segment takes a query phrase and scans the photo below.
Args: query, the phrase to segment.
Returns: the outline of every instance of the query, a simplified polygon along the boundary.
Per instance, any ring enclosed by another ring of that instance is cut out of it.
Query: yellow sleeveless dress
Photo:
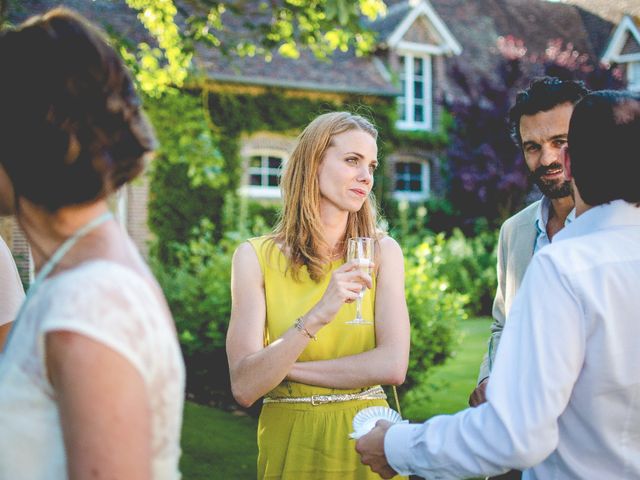
[[[263,405],[258,424],[258,478],[290,480],[340,480],[380,479],[367,467],[362,465],[355,450],[355,441],[349,438],[353,418],[359,410],[372,406],[389,406],[385,400],[357,400],[313,406],[309,403],[269,403]],[[299,281],[295,281],[286,270],[287,261],[281,250],[268,238],[260,237],[249,240],[258,256],[264,278],[266,305],[265,345],[276,340],[293,325],[296,319],[310,310],[322,297],[330,280],[330,272],[318,283],[311,280],[305,267],[301,268]],[[355,317],[355,303],[344,305],[331,323],[321,329],[300,356],[299,361],[325,360],[356,354],[373,349],[375,345],[374,325],[349,325],[345,323]],[[285,380],[267,395],[271,397],[306,397],[316,394],[334,394],[359,392],[366,389],[341,390],[307,385]],[[375,283],[374,288],[366,291],[362,304],[363,318],[374,321]],[[331,272],[344,263],[342,260],[331,263]]]

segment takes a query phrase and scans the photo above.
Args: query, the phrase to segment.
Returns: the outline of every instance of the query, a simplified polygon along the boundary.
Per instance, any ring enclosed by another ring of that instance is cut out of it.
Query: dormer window
[[[430,55],[416,55],[408,54],[401,56],[400,73],[400,79],[402,86],[402,95],[398,100],[399,113],[397,127],[403,130],[432,130],[432,67]]]
[[[640,25],[637,25],[632,17],[625,15],[614,32],[601,60],[605,64],[610,64],[614,63],[625,66],[627,75],[627,89],[633,91],[640,91]]]

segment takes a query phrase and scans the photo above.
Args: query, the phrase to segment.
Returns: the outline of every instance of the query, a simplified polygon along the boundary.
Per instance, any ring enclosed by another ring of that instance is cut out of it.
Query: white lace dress
[[[44,337],[47,332],[63,330],[79,333],[105,345],[124,357],[138,370],[145,382],[151,404],[152,418],[152,463],[154,480],[179,480],[180,435],[185,383],[184,364],[172,324],[149,284],[134,271],[113,262],[97,260],[88,262],[44,281],[21,314],[6,350],[0,357],[0,479],[31,480],[61,480],[67,478],[65,451],[54,390],[47,378],[44,351]]]

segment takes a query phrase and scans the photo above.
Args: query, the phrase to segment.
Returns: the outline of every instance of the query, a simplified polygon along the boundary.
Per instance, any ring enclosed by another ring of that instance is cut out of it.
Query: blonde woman
[[[348,438],[355,413],[368,406],[387,406],[380,384],[402,384],[406,374],[409,351],[409,322],[404,293],[403,255],[397,242],[376,230],[376,213],[371,193],[377,161],[377,130],[367,119],[345,112],[323,114],[311,122],[301,135],[282,176],[283,211],[280,223],[271,235],[252,239],[240,246],[234,255],[232,282],[232,309],[227,345],[233,395],[245,408],[265,396],[258,428],[258,477],[266,479],[353,479],[380,478],[358,462],[353,440]],[[371,276],[361,270],[355,262],[345,262],[347,240],[352,237],[372,237],[375,241],[375,268]],[[355,317],[355,300],[364,285],[367,289],[362,302],[363,316],[374,320],[368,325],[346,324]]]

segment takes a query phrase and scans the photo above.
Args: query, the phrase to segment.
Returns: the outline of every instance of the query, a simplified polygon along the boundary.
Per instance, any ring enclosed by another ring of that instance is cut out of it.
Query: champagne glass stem
[[[356,299],[356,314],[355,321],[360,323],[363,319],[362,318],[361,308],[362,304],[362,298],[363,297],[359,296]]]

